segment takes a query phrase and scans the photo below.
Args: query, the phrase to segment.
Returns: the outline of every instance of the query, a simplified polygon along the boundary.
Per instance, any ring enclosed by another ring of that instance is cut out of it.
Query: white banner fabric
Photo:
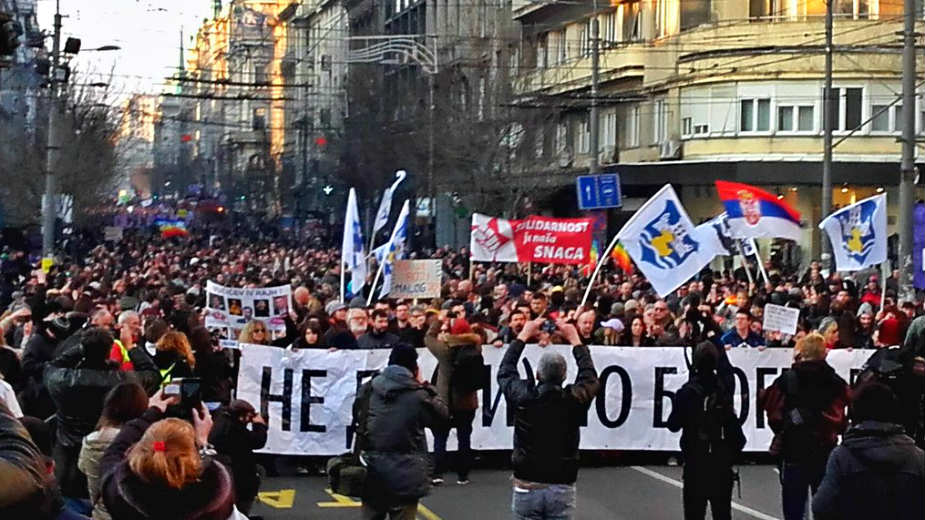
[[[270,331],[285,331],[284,319],[292,309],[291,286],[289,285],[261,288],[239,288],[225,287],[208,280],[206,288],[206,305],[207,311],[205,326],[210,329],[220,329],[224,338],[235,339],[248,321],[256,319],[264,322]]]
[[[330,353],[323,350],[292,350],[254,345],[241,345],[242,356],[236,396],[251,403],[268,418],[269,430],[268,442],[263,452],[279,454],[334,455],[350,451],[352,432],[348,432],[354,397],[358,388],[387,363],[389,350],[344,350]],[[586,426],[582,427],[580,448],[585,449],[611,450],[679,451],[680,433],[671,433],[665,425],[672,408],[671,397],[687,381],[688,375],[683,349],[678,347],[616,347],[594,346],[590,350],[603,387],[588,410]],[[735,405],[748,440],[745,451],[766,451],[773,435],[756,403],[758,391],[771,385],[776,377],[791,365],[791,349],[733,349],[727,353],[736,371]],[[506,347],[498,349],[487,346],[483,349],[488,384],[479,394],[480,407],[476,414],[471,446],[477,450],[512,449],[513,426],[495,378]],[[872,350],[836,350],[829,354],[828,361],[849,384]],[[544,350],[528,345],[518,366],[522,377],[535,366]],[[419,363],[425,376],[430,379],[437,362],[425,349],[421,349]],[[568,380],[573,382],[577,369],[568,346],[549,346],[565,355],[569,363]],[[455,447],[455,430],[450,439],[450,449]]]

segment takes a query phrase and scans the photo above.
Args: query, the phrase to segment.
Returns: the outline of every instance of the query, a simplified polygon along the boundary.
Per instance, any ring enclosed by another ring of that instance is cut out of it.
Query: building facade
[[[825,1],[773,0],[624,0],[600,6],[520,2],[513,12],[522,29],[522,58],[514,87],[523,103],[551,104],[564,107],[550,124],[535,133],[536,156],[550,165],[534,172],[558,185],[574,199],[574,176],[588,171],[591,153],[597,153],[603,170],[620,172],[630,211],[665,182],[676,185],[693,219],[705,219],[722,211],[711,183],[718,178],[760,185],[796,206],[807,222],[804,256],[817,257],[822,159]],[[844,0],[835,3],[833,88],[835,121],[833,180],[833,205],[842,205],[885,190],[895,196],[899,175],[901,116],[901,59],[902,3],[874,0]],[[600,29],[599,149],[590,150],[591,18],[597,16]],[[920,134],[925,130],[925,105],[913,108]],[[897,204],[891,202],[889,216],[891,231],[897,219]]]

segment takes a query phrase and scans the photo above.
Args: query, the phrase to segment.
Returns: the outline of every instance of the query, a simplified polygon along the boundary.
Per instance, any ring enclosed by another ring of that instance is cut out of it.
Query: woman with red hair
[[[204,405],[193,411],[193,424],[174,418],[164,418],[167,405],[176,404],[177,397],[166,398],[161,391],[149,400],[149,408],[141,417],[125,424],[117,437],[105,452],[101,465],[102,483],[101,492],[105,505],[113,518],[121,520],[139,520],[157,518],[184,520],[247,520],[235,507],[232,477],[224,466],[211,458],[214,452],[208,444],[208,436],[212,427],[212,419]]]

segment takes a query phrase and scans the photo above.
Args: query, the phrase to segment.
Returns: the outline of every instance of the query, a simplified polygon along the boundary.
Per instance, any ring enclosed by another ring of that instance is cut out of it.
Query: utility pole
[[[833,5],[835,0],[827,0],[825,24],[825,74],[823,96],[823,128],[824,134],[823,139],[822,194],[821,201],[822,219],[830,214],[832,209],[832,159],[834,123],[832,85],[833,63]],[[819,233],[822,253],[821,257],[823,269],[832,270],[832,256],[831,245],[824,233]]]
[[[45,190],[43,202],[42,250],[43,258],[52,258],[54,251],[55,226],[56,218],[56,167],[58,162],[60,147],[59,124],[59,114],[60,106],[58,95],[57,77],[59,65],[61,27],[60,0],[57,0],[54,21],[54,33],[52,57],[51,79],[50,84],[46,157]]]
[[[590,118],[590,145],[591,158],[589,170],[589,174],[595,174],[599,172],[599,126],[598,103],[599,65],[599,22],[597,12],[597,0],[594,0],[593,7],[593,14],[591,20],[590,32],[591,54],[591,95]]]
[[[899,298],[908,301],[914,301],[914,291],[912,285],[912,231],[913,195],[916,172],[914,158],[916,141],[915,132],[916,97],[915,92],[916,70],[915,44],[916,36],[915,32],[916,4],[915,0],[905,0],[904,11],[904,31],[902,91],[903,105],[902,151],[899,193],[899,237],[898,268],[900,272],[899,289]]]

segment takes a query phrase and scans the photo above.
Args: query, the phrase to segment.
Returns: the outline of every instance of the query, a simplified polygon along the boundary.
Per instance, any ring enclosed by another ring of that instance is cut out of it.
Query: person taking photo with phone
[[[583,344],[575,327],[561,320],[557,323],[558,331],[572,346],[572,353],[578,366],[577,378],[573,384],[564,386],[567,367],[565,358],[557,352],[545,352],[540,359],[536,371],[536,380],[519,378],[517,366],[527,341],[536,336],[546,319],[540,318],[527,322],[515,341],[508,348],[500,366],[497,379],[508,406],[515,410],[515,425],[512,459],[514,469],[512,510],[515,518],[542,518],[569,519],[575,517],[576,501],[576,483],[579,465],[580,426],[592,401],[599,388],[599,381],[588,347]]]

